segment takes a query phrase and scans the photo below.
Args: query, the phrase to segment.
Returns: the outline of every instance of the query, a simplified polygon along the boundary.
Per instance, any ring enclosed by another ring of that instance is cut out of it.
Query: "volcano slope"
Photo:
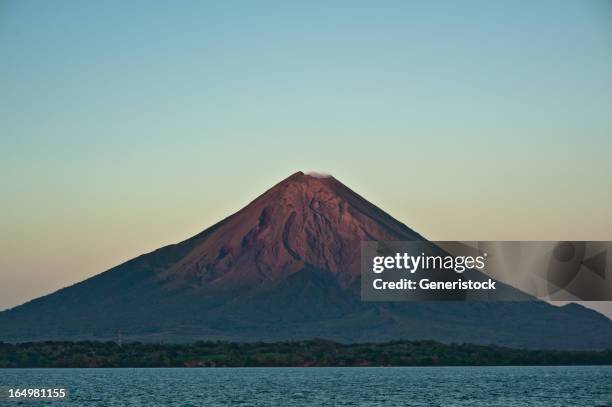
[[[366,200],[332,177],[313,176],[298,172],[277,184],[241,210],[189,239],[140,256],[86,280],[0,313],[0,340],[10,342],[50,340],[113,340],[120,331],[124,340],[183,342],[208,339],[240,341],[267,341],[323,338],[346,342],[383,341],[397,339],[431,339],[443,342],[465,342],[525,348],[560,349],[589,349],[612,348],[612,321],[600,314],[576,304],[556,307],[544,302],[419,302],[373,303],[360,301],[360,247],[362,241],[419,240],[423,237]]]

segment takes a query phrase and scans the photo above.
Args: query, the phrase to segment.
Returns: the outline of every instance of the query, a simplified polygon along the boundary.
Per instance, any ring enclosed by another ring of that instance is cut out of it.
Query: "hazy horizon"
[[[326,171],[396,218],[431,240],[612,240],[612,114],[612,24],[612,7],[603,0],[559,3],[554,1],[495,3],[483,1],[410,4],[392,1],[375,4],[347,2],[290,4],[183,1],[180,5],[148,2],[110,3],[6,1],[0,4],[0,49],[4,57],[0,69],[0,181],[4,191],[0,209],[0,309],[11,307],[92,276],[143,253],[188,238],[243,207],[274,184],[298,170]]]

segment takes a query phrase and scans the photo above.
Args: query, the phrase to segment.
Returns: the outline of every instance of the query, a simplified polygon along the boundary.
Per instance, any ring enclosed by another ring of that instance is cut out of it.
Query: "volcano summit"
[[[140,256],[84,281],[0,313],[0,341],[114,339],[119,330],[125,340],[156,341],[185,341],[220,339],[241,341],[325,338],[348,342],[377,341],[395,339],[432,339],[444,342],[463,342],[504,345],[514,347],[579,349],[612,347],[612,320],[576,304],[558,307],[540,301],[509,303],[449,302],[372,303],[360,301],[360,249],[362,241],[422,240],[421,236],[357,194],[331,176],[298,172],[277,184],[241,210],[189,239]]]

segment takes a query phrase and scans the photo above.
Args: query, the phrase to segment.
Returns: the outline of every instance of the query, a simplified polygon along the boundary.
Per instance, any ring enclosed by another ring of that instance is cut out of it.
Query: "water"
[[[417,367],[395,368],[253,368],[177,369],[0,369],[0,386],[39,386],[68,388],[70,395],[68,400],[26,401],[0,400],[0,405],[13,406],[19,405],[88,406],[163,406],[167,405],[196,406],[234,405],[245,406],[386,406],[599,406],[612,406],[612,366],[581,366],[577,367]]]

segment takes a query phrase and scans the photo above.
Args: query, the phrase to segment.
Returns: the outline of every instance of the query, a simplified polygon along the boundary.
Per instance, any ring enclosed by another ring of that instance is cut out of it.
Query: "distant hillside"
[[[521,348],[560,349],[612,349],[612,321],[596,312],[574,304],[557,308],[543,302],[437,302],[369,303],[360,300],[360,246],[362,241],[419,240],[423,237],[366,200],[332,177],[311,176],[298,172],[271,188],[240,211],[191,238],[138,257],[82,282],[0,313],[0,340],[11,342],[51,340],[114,340],[120,331],[124,339],[153,342],[190,342],[201,340],[258,341],[301,340],[323,338],[347,343],[398,340],[434,340],[442,342],[493,344]]]

